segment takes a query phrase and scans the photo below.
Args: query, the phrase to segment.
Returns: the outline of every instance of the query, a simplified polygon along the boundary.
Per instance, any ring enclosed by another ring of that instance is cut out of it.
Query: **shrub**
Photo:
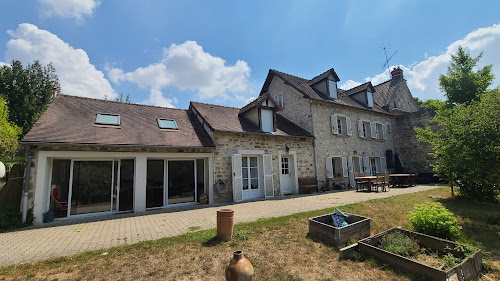
[[[453,214],[445,208],[439,203],[425,203],[423,204],[416,204],[414,207],[414,211],[409,212],[409,219],[415,230],[422,233],[447,239],[455,239],[460,233],[461,228]]]
[[[420,248],[417,241],[416,241],[410,237],[403,233],[398,231],[396,231],[384,235],[380,241],[380,248],[389,252],[400,255],[406,257],[415,256],[419,252]]]
[[[0,231],[5,230],[7,230],[18,227],[21,225],[21,213],[19,212],[19,208],[17,208],[13,206],[7,206],[0,210]]]

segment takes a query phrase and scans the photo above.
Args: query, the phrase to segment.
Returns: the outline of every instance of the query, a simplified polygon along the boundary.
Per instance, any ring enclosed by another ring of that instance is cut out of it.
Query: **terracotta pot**
[[[217,239],[219,240],[226,241],[230,241],[232,238],[233,229],[234,221],[234,211],[231,209],[222,209],[217,211]]]
[[[207,204],[208,200],[208,198],[206,194],[202,194],[201,196],[200,194],[199,200],[201,204]]]
[[[248,281],[252,280],[254,271],[251,262],[243,256],[242,251],[235,251],[232,259],[227,267],[226,266],[225,275],[226,281]]]

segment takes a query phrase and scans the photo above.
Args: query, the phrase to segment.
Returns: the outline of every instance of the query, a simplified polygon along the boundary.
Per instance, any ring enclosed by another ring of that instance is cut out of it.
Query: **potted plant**
[[[207,194],[204,193],[199,196],[199,200],[201,204],[207,204],[208,202],[208,198]]]

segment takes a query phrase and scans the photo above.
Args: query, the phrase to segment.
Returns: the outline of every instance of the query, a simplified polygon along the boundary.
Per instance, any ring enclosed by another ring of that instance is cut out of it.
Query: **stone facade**
[[[399,86],[394,93],[389,103],[389,107],[391,111],[398,110],[405,112],[414,112],[419,111],[419,106],[413,98],[409,89],[406,83],[400,83]],[[398,79],[404,79],[402,76]]]
[[[358,134],[358,120],[361,119],[374,121],[386,124],[393,124],[393,116],[389,115],[376,113],[365,110],[361,110],[319,101],[313,101],[313,108],[314,135],[316,139],[316,150],[318,170],[318,180],[325,180],[327,179],[325,160],[327,156],[340,156],[385,157],[386,150],[393,149],[393,134],[388,131],[386,140],[377,140],[369,138],[361,138]],[[333,114],[342,114],[351,118],[352,136],[339,136],[332,133],[330,116]]]
[[[214,192],[215,202],[229,202],[233,201],[232,194],[232,155],[238,153],[238,150],[261,150],[266,154],[272,154],[274,194],[276,196],[280,194],[280,182],[279,151],[283,151],[288,147],[291,152],[296,151],[297,160],[297,167],[298,177],[315,177],[312,144],[313,139],[307,138],[285,137],[281,136],[261,135],[238,133],[214,132],[214,141],[216,145],[214,160],[214,181],[221,179],[227,183],[229,190],[225,196],[221,196]]]
[[[404,166],[404,171],[414,173],[433,173],[432,167],[430,165],[435,162],[433,158],[430,154],[433,150],[430,144],[417,140],[414,128],[417,127],[423,128],[431,126],[433,129],[437,129],[437,125],[428,122],[431,118],[435,116],[435,111],[428,109],[399,116],[396,117],[395,127],[394,132],[396,153],[399,153]]]

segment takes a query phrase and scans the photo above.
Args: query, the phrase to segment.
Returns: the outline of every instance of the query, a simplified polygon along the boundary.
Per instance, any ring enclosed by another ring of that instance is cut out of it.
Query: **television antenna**
[[[389,65],[390,67],[389,61],[396,55],[397,51],[396,51],[388,58],[387,54],[387,50],[388,50],[390,45],[386,45],[388,46],[384,46],[381,51],[383,50],[385,55],[385,62],[382,66],[387,68],[388,72],[388,76],[390,79],[390,72]]]

